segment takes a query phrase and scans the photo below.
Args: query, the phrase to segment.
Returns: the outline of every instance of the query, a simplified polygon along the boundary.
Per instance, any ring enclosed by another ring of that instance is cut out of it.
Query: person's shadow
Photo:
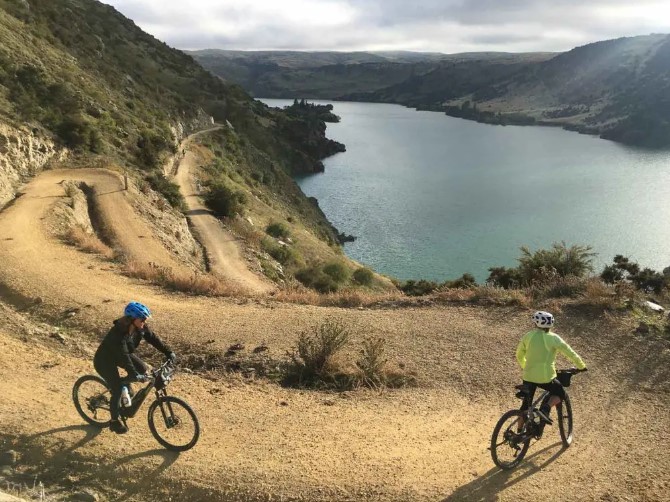
[[[25,441],[29,443],[30,442],[41,437],[48,436],[56,436],[61,433],[76,431],[81,431],[85,433],[84,437],[72,444],[66,446],[60,449],[57,454],[60,456],[65,456],[75,451],[94,439],[101,433],[103,429],[92,425],[70,425],[40,432],[27,437]]]
[[[483,475],[472,481],[460,487],[440,502],[452,502],[464,500],[485,502],[495,500],[498,493],[535,474],[552,463],[566,451],[561,442],[559,441],[540,450],[525,458],[516,469],[505,471],[496,467],[491,469]],[[549,458],[538,464],[532,461],[537,457],[554,449],[558,449]]]
[[[93,486],[100,485],[101,480],[123,493],[121,497],[114,499],[121,501],[131,499],[143,490],[160,483],[160,475],[178,460],[179,453],[166,450],[162,448],[158,448],[136,453],[119,458],[108,463],[101,462],[87,472],[83,477],[79,478],[78,483]],[[39,432],[28,437],[24,440],[27,445],[42,437],[53,436],[74,431],[81,431],[85,433],[82,438],[72,443],[61,440],[54,454],[49,456],[48,468],[42,473],[42,477],[49,478],[52,473],[56,478],[59,469],[70,461],[77,450],[98,436],[104,429],[90,425],[71,425]],[[133,470],[132,476],[123,475],[130,469],[129,464],[141,464],[141,468]],[[150,457],[157,457],[162,460],[156,467]],[[67,491],[66,487],[53,491],[57,493]]]

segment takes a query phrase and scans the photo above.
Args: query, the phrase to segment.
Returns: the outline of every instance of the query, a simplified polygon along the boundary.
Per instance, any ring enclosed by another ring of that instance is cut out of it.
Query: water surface
[[[347,151],[325,160],[325,172],[297,180],[305,194],[315,197],[328,218],[340,231],[357,236],[357,240],[344,246],[348,256],[379,271],[401,279],[422,278],[442,281],[470,272],[481,281],[487,277],[489,266],[515,266],[522,245],[535,249],[550,247],[553,242],[590,245],[598,254],[594,261],[597,272],[617,254],[624,254],[643,265],[659,270],[670,265],[670,153],[640,150],[590,136],[547,127],[494,126],[453,118],[437,112],[420,112],[397,105],[364,103],[332,102],[342,122],[328,125],[327,136],[345,144]],[[285,106],[293,102],[288,100],[262,99],[271,106]]]

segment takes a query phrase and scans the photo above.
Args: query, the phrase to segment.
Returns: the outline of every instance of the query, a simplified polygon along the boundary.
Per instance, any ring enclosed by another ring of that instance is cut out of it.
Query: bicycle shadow
[[[555,443],[535,452],[524,460],[515,470],[505,471],[495,467],[471,482],[459,487],[447,497],[440,502],[452,502],[464,500],[485,502],[496,499],[495,495],[540,471],[558,459],[566,450],[562,445],[562,441]],[[538,465],[532,462],[533,459],[557,447],[560,448],[550,457]]]
[[[150,450],[127,455],[107,463],[102,462],[88,465],[88,472],[78,479],[78,483],[84,486],[98,486],[102,479],[115,481],[123,479],[122,483],[113,483],[113,488],[120,491],[122,495],[114,500],[124,501],[135,497],[145,489],[157,486],[161,483],[160,476],[178,460],[180,453],[166,450],[162,448],[155,448]],[[68,464],[73,458],[77,458],[76,451],[97,437],[104,429],[90,425],[71,425],[47,430],[25,437],[23,441],[26,445],[34,444],[39,438],[54,437],[59,444],[54,448],[56,452],[52,455],[44,456],[46,451],[42,450],[41,456],[48,459],[47,467],[42,469],[40,475],[45,479],[58,478],[63,465]],[[57,438],[58,434],[67,433],[73,431],[83,431],[85,436],[72,443],[63,438]],[[54,494],[67,491],[66,487],[54,490]],[[153,461],[151,457],[158,457],[159,462]],[[128,470],[132,470],[132,476],[127,476]]]
[[[161,464],[151,470],[141,469],[135,470],[133,476],[133,485],[127,489],[125,493],[117,500],[121,501],[128,500],[138,494],[144,489],[149,488],[160,483],[159,479],[160,475],[176,462],[180,456],[179,452],[173,452],[160,448],[155,449],[130,455],[117,460],[110,465],[106,466],[106,470],[116,470],[121,467],[134,461],[143,459],[153,456],[157,456],[162,458]],[[146,468],[146,462],[142,462],[142,466]],[[143,473],[139,477],[137,473]]]
[[[114,497],[114,501],[121,501],[132,500],[144,490],[159,486],[161,482],[160,475],[176,462],[179,457],[179,452],[172,452],[159,448],[125,456],[110,463],[98,463],[92,470],[90,464],[87,474],[77,479],[78,486],[100,487],[107,485],[114,490],[123,493]],[[159,465],[151,469],[149,461],[142,461],[140,468],[133,468],[130,464],[135,461],[144,460],[153,456],[157,456],[163,459]],[[53,494],[68,493],[68,487],[63,487],[53,490]],[[133,472],[129,475],[129,471]]]
[[[68,446],[59,449],[57,455],[60,456],[64,456],[72,453],[97,437],[101,433],[103,429],[92,425],[70,425],[43,431],[26,437],[24,441],[30,442],[41,437],[54,436],[60,433],[75,431],[82,431],[86,433],[83,438]]]

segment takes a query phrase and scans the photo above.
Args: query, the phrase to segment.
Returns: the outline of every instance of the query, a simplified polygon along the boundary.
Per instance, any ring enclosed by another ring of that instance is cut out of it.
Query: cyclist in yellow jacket
[[[537,327],[524,335],[518,345],[516,352],[516,357],[523,371],[523,382],[529,389],[529,396],[522,405],[522,409],[526,409],[530,404],[537,387],[550,391],[550,397],[548,401],[542,403],[540,410],[540,417],[544,424],[552,424],[550,413],[551,408],[559,404],[565,397],[565,392],[563,387],[556,377],[555,359],[558,351],[568,359],[579,369],[586,369],[586,365],[578,354],[556,333],[551,332],[554,322],[554,317],[550,312],[538,311],[531,318]]]

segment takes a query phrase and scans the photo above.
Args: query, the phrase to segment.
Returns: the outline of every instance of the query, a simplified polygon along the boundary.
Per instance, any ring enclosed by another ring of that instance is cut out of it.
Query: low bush
[[[261,242],[261,248],[271,256],[278,262],[285,266],[299,264],[302,260],[300,253],[296,250],[286,245],[277,244],[270,239],[264,238]]]
[[[374,277],[374,273],[368,268],[359,268],[353,272],[353,281],[359,285],[368,286],[372,283]]]
[[[210,184],[204,198],[206,205],[215,212],[218,217],[232,217],[237,214],[241,214],[247,201],[247,197],[245,193],[230,187],[225,181],[219,179]]]
[[[327,318],[323,323],[301,333],[296,346],[282,369],[283,381],[285,385],[322,388],[333,388],[344,390],[362,387],[400,387],[416,384],[416,377],[399,368],[393,370],[388,361],[386,349],[387,343],[385,339],[367,337],[363,341],[359,356],[353,364],[347,359],[345,352],[351,338],[351,331],[339,321]]]
[[[164,197],[172,207],[183,211],[186,207],[184,198],[179,189],[178,185],[170,180],[160,171],[155,171],[148,175],[146,179],[150,186]]]
[[[399,289],[409,296],[422,296],[427,295],[433,292],[439,288],[439,283],[422,279],[417,281],[413,280],[409,280],[399,285]]]
[[[278,222],[271,222],[266,228],[266,233],[276,238],[280,239],[284,239],[289,237],[290,233],[289,229],[284,223]]]
[[[334,261],[324,264],[322,268],[323,273],[333,279],[336,283],[341,284],[345,283],[349,280],[351,273],[347,266],[343,263],[339,261]]]
[[[348,344],[350,337],[350,332],[341,322],[333,319],[327,319],[323,323],[299,334],[297,345],[290,355],[289,360],[284,369],[284,383],[288,385],[309,386],[342,386],[349,378],[335,362],[335,356]]]
[[[314,265],[300,269],[295,275],[296,279],[301,282],[304,286],[314,289],[321,293],[333,293],[339,290],[342,285],[349,277],[349,272],[345,265],[338,262],[332,262],[325,265]]]

